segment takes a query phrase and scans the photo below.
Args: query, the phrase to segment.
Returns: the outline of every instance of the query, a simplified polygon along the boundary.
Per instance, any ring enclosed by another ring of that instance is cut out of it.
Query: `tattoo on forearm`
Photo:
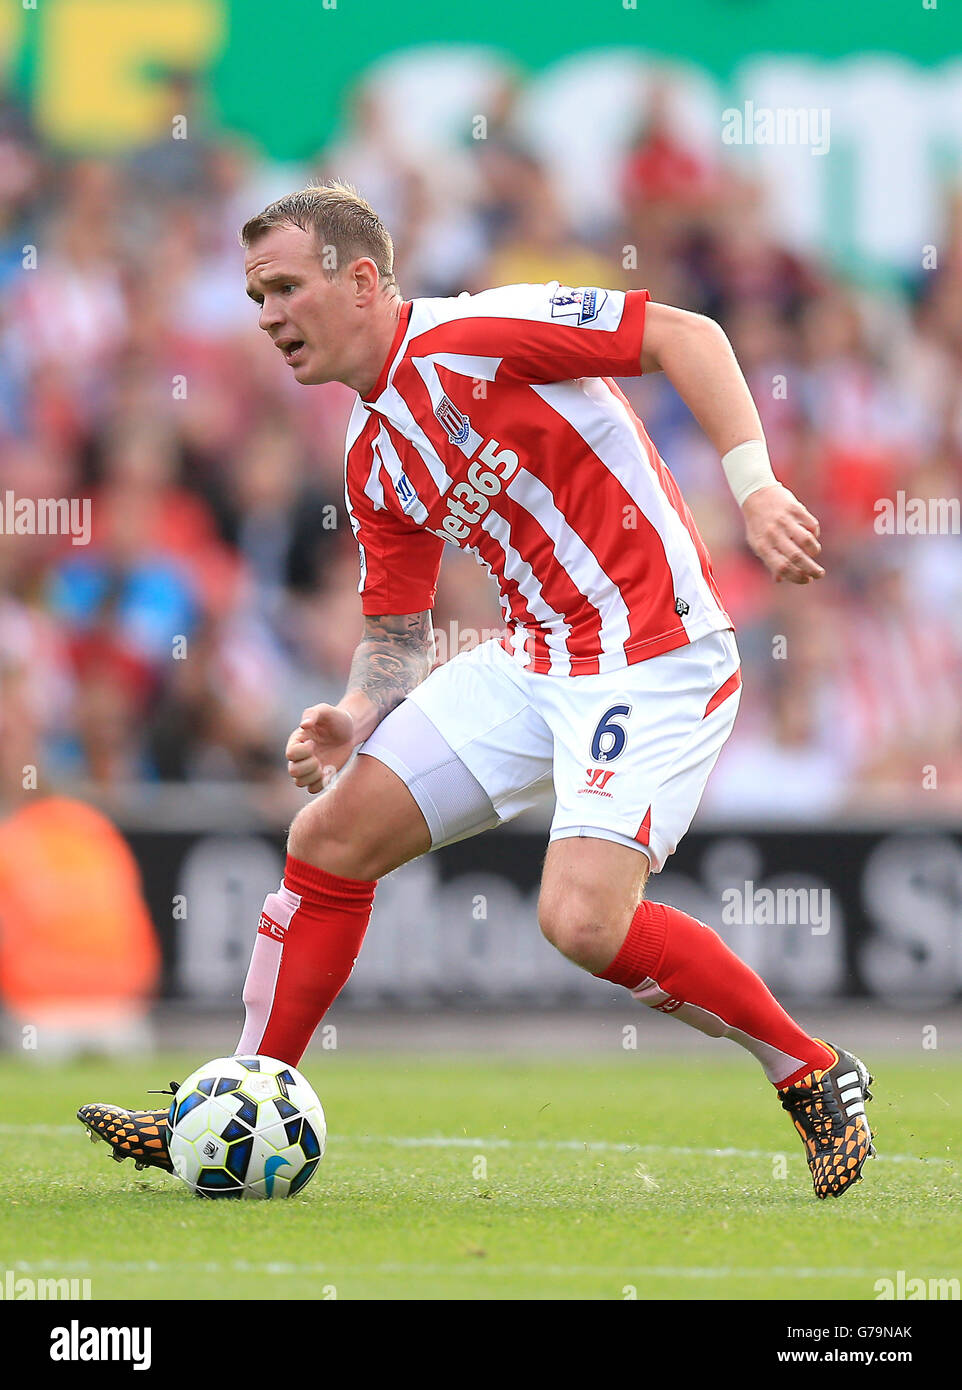
[[[354,655],[347,688],[362,690],[374,704],[383,718],[403,700],[409,692],[424,680],[431,668],[434,658],[434,641],[430,611],[410,615],[366,617],[363,637]]]

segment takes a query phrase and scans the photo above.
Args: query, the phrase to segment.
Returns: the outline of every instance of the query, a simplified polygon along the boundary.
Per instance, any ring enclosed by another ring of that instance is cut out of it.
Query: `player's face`
[[[291,226],[272,227],[249,248],[245,262],[248,295],[261,307],[259,326],[270,336],[300,384],[317,384],[340,379],[346,345],[357,318],[350,315],[353,298],[349,276],[330,279],[324,268],[313,233]]]

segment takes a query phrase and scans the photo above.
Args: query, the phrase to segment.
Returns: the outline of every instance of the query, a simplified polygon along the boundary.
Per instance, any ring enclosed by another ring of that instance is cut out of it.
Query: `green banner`
[[[462,6],[431,0],[79,0],[5,0],[0,15],[0,44],[20,90],[28,93],[42,131],[53,143],[68,149],[120,149],[154,136],[163,117],[163,94],[156,79],[158,67],[188,67],[209,75],[209,111],[218,125],[248,133],[268,155],[294,160],[314,153],[338,127],[348,95],[362,73],[386,55],[425,45],[466,45],[485,49],[533,74],[570,55],[601,48],[693,63],[724,83],[754,54],[802,55],[831,61],[858,53],[899,55],[925,67],[962,54],[962,7],[957,0],[809,0],[804,4],[781,0],[544,0],[494,0]]]

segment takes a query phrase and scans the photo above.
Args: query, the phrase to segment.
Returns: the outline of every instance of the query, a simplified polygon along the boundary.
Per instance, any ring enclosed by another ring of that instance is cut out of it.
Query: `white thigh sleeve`
[[[499,817],[486,792],[427,716],[412,700],[406,699],[383,720],[368,739],[359,746],[358,752],[377,758],[399,776],[408,788],[425,818],[431,833],[433,849],[471,836],[498,825]]]

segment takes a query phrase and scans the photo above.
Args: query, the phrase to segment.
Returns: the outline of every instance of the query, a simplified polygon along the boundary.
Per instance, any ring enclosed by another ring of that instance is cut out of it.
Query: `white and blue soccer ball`
[[[315,1171],[326,1148],[326,1122],[322,1106],[312,1087],[295,1067],[266,1056],[234,1056],[211,1060],[191,1074],[175,1093],[169,1112],[169,1151],[175,1172],[199,1197],[266,1198],[289,1197],[302,1190]]]

